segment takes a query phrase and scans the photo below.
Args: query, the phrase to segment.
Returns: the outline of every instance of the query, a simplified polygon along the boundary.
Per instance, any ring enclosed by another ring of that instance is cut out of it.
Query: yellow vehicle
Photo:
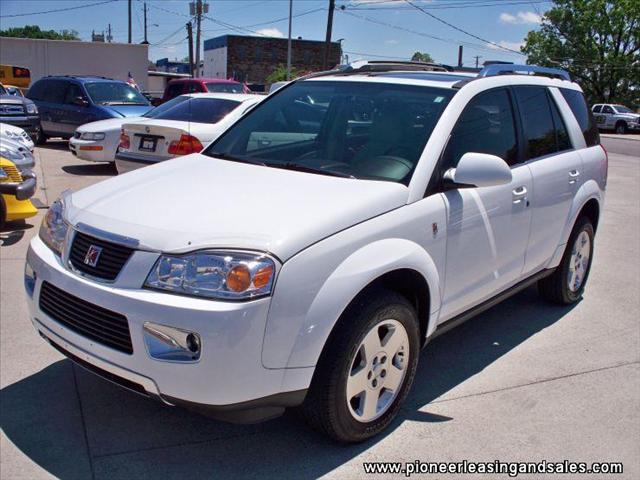
[[[6,222],[24,219],[37,215],[37,210],[29,199],[34,195],[36,188],[36,176],[32,174],[25,178],[20,173],[14,163],[0,156],[0,230],[2,230]]]
[[[25,67],[6,65],[0,65],[0,83],[17,87],[25,91],[29,88],[31,78],[29,69]]]

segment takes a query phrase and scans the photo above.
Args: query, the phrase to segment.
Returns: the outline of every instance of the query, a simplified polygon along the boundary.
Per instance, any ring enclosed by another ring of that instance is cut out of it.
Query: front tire
[[[415,309],[404,297],[394,292],[379,289],[360,296],[344,313],[328,340],[316,368],[313,380],[301,411],[308,423],[314,428],[340,442],[358,442],[366,440],[384,430],[395,417],[413,382],[420,352],[420,329]]]
[[[626,134],[628,129],[628,128],[626,123],[621,121],[616,124],[615,131],[618,134]]]
[[[594,228],[589,218],[583,216],[578,219],[571,234],[560,264],[553,274],[539,281],[538,288],[542,297],[551,302],[563,305],[574,304],[582,297],[590,271],[593,256],[594,240]]]

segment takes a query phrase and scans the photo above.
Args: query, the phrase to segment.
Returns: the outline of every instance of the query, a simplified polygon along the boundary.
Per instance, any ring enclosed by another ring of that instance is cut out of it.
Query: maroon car
[[[182,94],[214,92],[235,93],[251,93],[245,85],[236,81],[217,78],[209,78],[201,77],[199,78],[193,78],[175,79],[170,81],[165,89],[162,99],[162,103]]]

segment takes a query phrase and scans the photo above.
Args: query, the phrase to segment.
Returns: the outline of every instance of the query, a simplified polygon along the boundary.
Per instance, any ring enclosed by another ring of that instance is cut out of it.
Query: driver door
[[[511,95],[508,89],[500,88],[479,94],[466,107],[453,130],[442,158],[440,176],[449,168],[454,168],[464,153],[473,152],[493,154],[505,160],[511,167],[513,179],[510,184],[489,187],[448,189],[442,193],[447,210],[447,234],[445,282],[440,320],[447,320],[490,298],[518,281],[523,273],[531,219],[529,196],[532,191],[532,177],[528,166],[519,163],[520,158]]]

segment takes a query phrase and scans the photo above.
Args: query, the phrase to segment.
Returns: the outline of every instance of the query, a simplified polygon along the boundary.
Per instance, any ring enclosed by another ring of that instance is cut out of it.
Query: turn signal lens
[[[267,286],[270,282],[274,272],[274,268],[271,264],[267,266],[260,269],[254,274],[253,281],[254,287],[259,289]]]
[[[230,270],[227,277],[227,287],[231,290],[237,292],[242,292],[246,290],[250,287],[251,283],[251,274],[247,266],[243,265],[238,265]]]
[[[123,128],[121,131],[120,139],[119,148],[128,150],[129,148],[130,150],[130,139],[129,137],[125,132]]]

